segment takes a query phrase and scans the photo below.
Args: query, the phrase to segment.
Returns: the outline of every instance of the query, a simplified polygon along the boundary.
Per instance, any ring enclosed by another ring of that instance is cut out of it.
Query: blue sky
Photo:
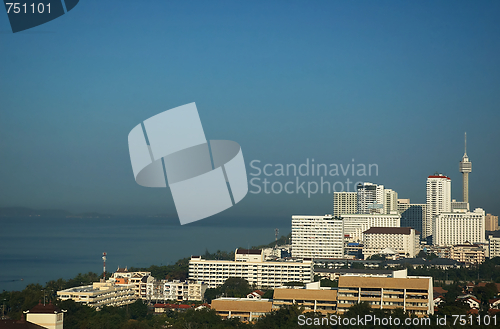
[[[93,211],[128,214],[176,213],[169,191],[138,186],[134,181],[128,153],[127,135],[134,126],[157,113],[196,101],[207,139],[231,139],[241,145],[248,170],[250,161],[257,159],[264,163],[301,163],[314,158],[316,163],[377,163],[380,175],[366,179],[396,190],[401,198],[411,198],[413,202],[425,202],[425,182],[427,176],[437,171],[451,176],[454,199],[461,199],[461,176],[457,166],[463,154],[463,133],[468,132],[468,153],[473,164],[470,180],[470,200],[472,208],[481,207],[490,212],[499,215],[500,107],[500,26],[498,22],[500,3],[493,1],[427,1],[409,2],[387,1],[242,1],[138,2],[110,1],[81,1],[70,13],[43,25],[13,35],[6,14],[0,16],[0,206],[26,206],[36,208],[61,208],[76,212]],[[332,196],[324,192],[308,198],[302,194],[250,194],[236,206],[216,216],[221,217],[289,217],[293,214],[331,214]]]

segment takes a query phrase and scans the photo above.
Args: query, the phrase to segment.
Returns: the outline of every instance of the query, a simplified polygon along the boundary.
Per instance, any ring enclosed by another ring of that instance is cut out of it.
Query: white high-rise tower
[[[442,213],[447,213],[451,212],[451,179],[445,175],[439,174],[428,176],[426,185],[427,195],[427,214],[422,229],[422,237],[426,238],[432,234],[432,221],[434,217],[436,217]]]
[[[472,163],[470,162],[466,152],[466,132],[465,134],[465,151],[462,159],[459,164],[459,169],[463,176],[463,202],[465,203],[469,203],[468,182],[468,175],[472,170]]]

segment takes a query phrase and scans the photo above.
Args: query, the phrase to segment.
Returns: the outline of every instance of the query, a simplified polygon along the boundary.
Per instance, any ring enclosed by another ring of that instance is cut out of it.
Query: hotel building
[[[357,192],[334,192],[333,197],[333,217],[337,217],[343,214],[352,214],[357,213]]]
[[[417,255],[419,248],[419,236],[415,229],[407,227],[371,227],[370,229],[364,232],[364,237],[363,244],[364,242],[363,254],[365,259],[367,259],[371,256],[379,253],[386,248],[389,248],[398,253],[400,257],[413,258]]]
[[[485,213],[483,209],[478,208],[473,211],[475,212],[457,213],[442,213],[433,219],[433,244],[439,246],[450,246],[462,244],[466,242],[474,243],[485,243]]]
[[[301,261],[289,261],[269,262],[263,261],[263,256],[261,250],[250,250],[236,249],[235,261],[221,260],[207,260],[203,259],[199,256],[192,256],[189,263],[189,280],[206,283],[209,288],[215,288],[222,285],[229,277],[237,277],[246,279],[250,285],[254,285],[259,289],[264,288],[274,288],[293,281],[298,282],[311,282],[313,279],[313,262],[309,259],[305,259]],[[252,256],[260,252],[261,258],[257,260]]]
[[[292,257],[301,258],[343,258],[344,252],[343,229],[343,222],[340,218],[329,215],[323,216],[292,216]]]

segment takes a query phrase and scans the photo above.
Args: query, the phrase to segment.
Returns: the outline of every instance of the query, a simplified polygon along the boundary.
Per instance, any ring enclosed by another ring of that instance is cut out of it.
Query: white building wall
[[[357,192],[334,192],[333,199],[333,216],[339,216],[343,214],[352,214],[357,213]]]
[[[323,216],[292,216],[292,257],[303,258],[343,258],[344,253],[343,228],[343,223],[341,219],[328,215]]]
[[[473,211],[475,212],[459,213],[443,213],[433,219],[433,244],[439,246],[451,246],[468,242],[475,244],[478,243],[485,243],[485,213],[483,209],[478,208]]]
[[[348,239],[352,241],[359,242],[363,241],[363,232],[367,230],[372,227],[400,227],[400,220],[401,216],[398,214],[348,214],[342,216],[343,224],[343,228],[344,236],[349,236]]]
[[[189,264],[189,279],[195,281],[200,281],[206,283],[209,288],[215,288],[223,284],[230,277],[238,277],[246,279],[250,285],[255,285],[259,289],[264,287],[271,288],[279,287],[285,283],[293,281],[302,282],[309,282],[313,281],[313,262],[309,260],[300,262],[241,262],[217,260],[205,260],[200,257],[192,257]]]
[[[451,212],[451,179],[443,175],[434,175],[428,177],[426,185],[427,198],[426,196],[427,212],[425,222],[422,228],[422,237],[424,238],[433,235],[433,219],[441,213],[447,213]]]

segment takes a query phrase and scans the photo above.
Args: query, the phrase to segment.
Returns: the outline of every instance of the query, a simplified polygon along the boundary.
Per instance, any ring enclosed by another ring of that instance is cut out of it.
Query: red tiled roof
[[[161,304],[159,303],[154,305],[155,308],[162,308],[179,309],[185,309],[193,307],[191,305],[179,304]]]
[[[443,175],[430,175],[432,176],[428,176],[428,178],[445,178],[449,180],[452,180],[448,177]]]
[[[28,313],[33,313],[50,314],[59,313],[62,311],[61,310],[50,302],[49,303],[49,304],[44,305],[39,302],[40,303],[28,311],[30,312]]]

